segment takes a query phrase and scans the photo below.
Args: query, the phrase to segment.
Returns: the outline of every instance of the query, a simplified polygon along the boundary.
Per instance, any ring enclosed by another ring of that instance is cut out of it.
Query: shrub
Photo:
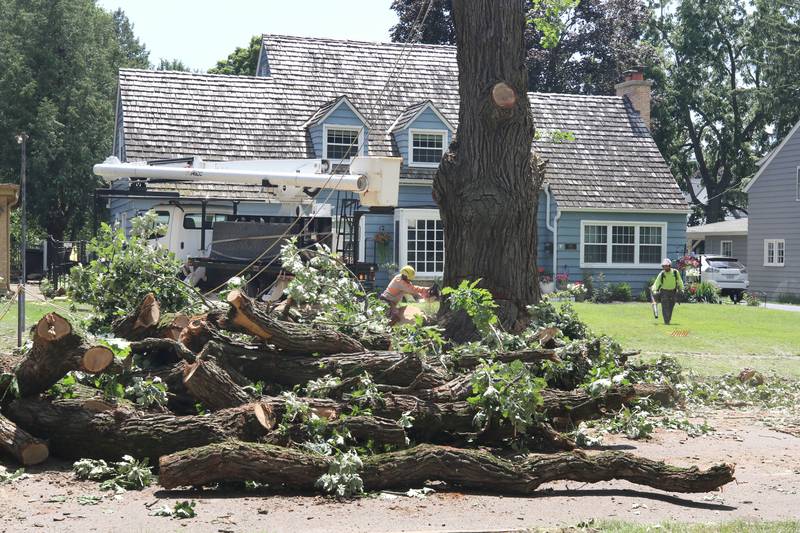
[[[591,301],[595,303],[607,303],[611,301],[611,292],[608,285],[605,281],[604,273],[599,273],[597,276],[597,282],[592,292]]]
[[[582,276],[583,287],[584,286],[586,290],[586,294],[588,298],[591,298],[594,290],[593,282],[594,282],[593,276],[587,272],[584,272]]]
[[[758,295],[746,291],[743,295],[744,300],[748,306],[761,306],[761,300]]]
[[[149,241],[149,236],[164,229],[157,222],[157,217],[153,211],[132,219],[131,237],[127,240],[122,229],[102,224],[98,236],[89,242],[86,250],[95,258],[88,265],[78,265],[71,270],[67,288],[68,294],[75,302],[92,305],[97,313],[88,325],[91,331],[107,331],[114,319],[135,309],[145,295],[152,292],[160,304],[162,312],[174,312],[188,308],[195,299],[195,291],[182,283],[178,276],[182,265],[173,253]]]
[[[720,290],[714,285],[708,282],[700,282],[702,283],[692,285],[695,289],[693,297],[696,302],[714,303],[720,303]]]
[[[613,284],[610,286],[611,298],[613,301],[628,302],[632,300],[632,291],[631,287],[628,283]]]
[[[800,305],[800,294],[786,293],[780,293],[777,297],[777,302],[785,304],[791,304]]]

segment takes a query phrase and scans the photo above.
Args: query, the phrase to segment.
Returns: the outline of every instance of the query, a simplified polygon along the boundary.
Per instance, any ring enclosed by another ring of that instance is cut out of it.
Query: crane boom
[[[193,158],[192,164],[149,164],[145,162],[123,163],[113,156],[102,163],[94,166],[94,173],[110,181],[123,178],[156,179],[183,181],[209,180],[227,183],[268,185],[298,188],[325,188],[358,193],[362,204],[366,206],[396,206],[399,189],[400,158],[384,157],[356,157],[351,160],[349,174],[330,174],[330,163],[326,160],[261,160],[206,162],[198,157]]]

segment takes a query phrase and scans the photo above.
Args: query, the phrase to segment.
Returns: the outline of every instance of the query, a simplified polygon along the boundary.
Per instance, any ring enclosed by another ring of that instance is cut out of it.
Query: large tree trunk
[[[682,468],[620,452],[604,452],[592,455],[576,451],[549,455],[533,455],[518,463],[499,458],[483,451],[428,445],[421,445],[407,450],[364,457],[360,475],[367,491],[418,488],[430,480],[445,481],[449,486],[489,493],[512,494],[530,494],[544,483],[561,480],[590,483],[620,479],[670,492],[705,492],[714,490],[733,480],[734,466],[720,463],[702,471],[696,467]],[[262,444],[226,442],[180,452],[159,458],[159,482],[166,490],[184,486],[204,486],[226,481],[253,481],[269,483],[270,487],[293,491],[312,491],[320,476],[328,472],[331,459],[291,449]]]
[[[69,372],[75,370],[80,370],[91,373],[98,373],[109,367],[114,361],[113,351],[104,346],[91,346],[80,333],[76,332],[68,321],[56,313],[50,313],[41,318],[33,330],[33,342],[31,348],[27,351],[14,371],[21,396],[32,396],[46,391]]]
[[[15,458],[21,465],[31,465],[40,463],[45,461],[49,454],[48,447],[46,443],[32,436],[20,428],[4,416],[0,415],[0,450]]]
[[[148,338],[169,338],[177,341],[181,332],[189,323],[189,319],[186,315],[179,313],[161,313],[160,306],[155,297],[152,293],[148,293],[134,312],[115,321],[112,326],[113,331],[115,336],[131,341],[136,341]]]
[[[58,400],[51,402],[39,399],[27,398],[16,400],[6,408],[7,417],[32,434],[48,440],[53,455],[69,459],[86,457],[116,460],[126,454],[141,458],[148,457],[154,459],[158,456],[175,452],[189,447],[200,446],[229,439],[246,440],[255,440],[266,435],[268,431],[261,423],[255,413],[254,404],[218,411],[206,416],[177,416],[170,414],[155,414],[138,412],[132,409],[114,408],[99,412],[87,405],[85,400]]]
[[[491,291],[498,305],[498,315],[504,328],[517,332],[527,321],[526,306],[538,302],[540,296],[536,265],[536,217],[539,191],[543,177],[543,165],[531,154],[534,128],[527,92],[524,33],[526,25],[525,4],[522,0],[475,0],[468,2],[453,2],[453,13],[456,32],[460,106],[456,139],[443,159],[434,180],[434,197],[440,208],[445,238],[444,285],[455,288],[462,280],[482,280],[481,286]],[[459,342],[474,335],[474,326],[460,314],[452,314],[443,306],[448,336]]]

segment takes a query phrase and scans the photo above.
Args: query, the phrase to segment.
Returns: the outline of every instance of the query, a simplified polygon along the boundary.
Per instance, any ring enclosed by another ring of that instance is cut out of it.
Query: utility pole
[[[27,219],[26,206],[27,202],[26,191],[26,152],[28,136],[25,132],[16,136],[17,143],[21,145],[20,197],[21,201],[21,235],[20,239],[21,255],[21,275],[18,287],[18,322],[17,343],[18,347],[22,346],[25,329],[25,314],[26,270],[27,227]]]

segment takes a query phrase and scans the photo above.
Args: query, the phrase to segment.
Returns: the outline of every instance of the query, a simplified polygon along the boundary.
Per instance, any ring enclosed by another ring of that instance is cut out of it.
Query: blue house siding
[[[686,214],[671,214],[620,212],[569,211],[562,213],[558,222],[558,244],[557,249],[558,273],[568,273],[571,280],[580,280],[584,272],[595,276],[602,272],[607,282],[612,283],[626,282],[630,284],[635,294],[658,272],[657,268],[606,267],[580,269],[581,221],[637,223],[667,223],[667,256],[674,260],[683,255],[686,242]],[[569,245],[576,245],[574,250],[567,249]]]
[[[405,128],[394,132],[394,136],[398,151],[403,160],[402,165],[404,169],[408,168],[411,157],[410,151],[411,137],[411,130],[427,130],[440,131],[445,133],[444,146],[446,148],[452,140],[452,135],[448,128],[430,108],[426,108],[420,115]]]
[[[362,122],[347,104],[342,103],[321,123],[313,125],[308,128],[312,143],[317,158],[325,158],[323,151],[323,137],[324,125],[333,126],[338,126],[361,127],[365,125]],[[369,149],[368,146],[368,130],[365,126],[363,134],[364,147],[362,153],[367,154]]]

